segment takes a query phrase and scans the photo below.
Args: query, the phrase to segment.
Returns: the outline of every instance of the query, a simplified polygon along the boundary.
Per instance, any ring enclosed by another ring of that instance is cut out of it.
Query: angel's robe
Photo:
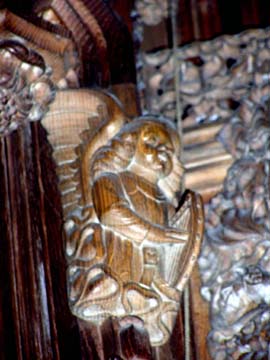
[[[92,192],[94,206],[100,222],[105,227],[105,237],[107,253],[107,259],[106,264],[124,283],[130,281],[138,283],[146,281],[144,273],[144,264],[147,256],[143,253],[143,248],[147,247],[152,250],[152,261],[150,261],[155,268],[164,269],[164,257],[158,255],[159,251],[155,251],[155,247],[161,247],[161,244],[156,244],[147,240],[148,232],[152,231],[153,227],[160,228],[168,227],[169,217],[172,208],[157,185],[151,183],[142,177],[130,172],[126,171],[118,174],[112,173],[105,173],[96,179],[93,185]]]

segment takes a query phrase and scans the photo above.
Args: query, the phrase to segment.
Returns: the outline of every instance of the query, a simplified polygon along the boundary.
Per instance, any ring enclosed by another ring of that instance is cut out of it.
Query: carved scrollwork
[[[144,117],[131,120],[125,116],[119,104],[110,95],[91,91],[81,90],[77,92],[58,92],[50,111],[43,121],[54,149],[54,157],[56,161],[65,219],[66,249],[68,264],[68,288],[71,311],[80,318],[101,325],[108,316],[135,316],[143,320],[153,346],[165,343],[173,327],[179,304],[181,292],[192,270],[199,251],[203,228],[203,216],[201,200],[195,193],[189,192],[181,199],[183,168],[178,157],[181,145],[173,124],[165,120],[158,120],[152,117]],[[182,205],[179,209],[180,198]]]
[[[13,40],[0,40],[0,136],[6,135],[24,124],[28,121],[36,121],[41,119],[48,107],[49,103],[53,100],[54,94],[54,88],[42,57],[36,52],[25,47],[21,42]]]
[[[209,336],[209,348],[214,359],[235,359],[266,358],[269,353],[269,332],[270,290],[269,286],[270,272],[270,234],[269,207],[270,203],[269,188],[270,181],[269,170],[269,142],[270,138],[269,115],[269,101],[270,87],[268,83],[250,91],[250,97],[244,101],[236,115],[232,118],[219,134],[219,139],[236,160],[230,168],[224,183],[224,191],[214,197],[206,208],[206,238],[199,262],[203,283],[202,294],[211,303],[211,318],[212,330]]]

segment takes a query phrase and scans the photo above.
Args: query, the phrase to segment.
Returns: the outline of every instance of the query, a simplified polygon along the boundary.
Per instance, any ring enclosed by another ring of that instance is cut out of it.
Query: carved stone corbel
[[[183,168],[179,159],[180,143],[174,125],[168,121],[156,119],[152,117],[127,118],[118,102],[108,94],[86,90],[57,92],[55,100],[42,123],[47,130],[49,140],[53,147],[53,155],[56,162],[65,221],[66,251],[68,265],[68,285],[69,301],[72,312],[80,318],[101,325],[107,317],[140,317],[149,333],[152,345],[160,345],[166,342],[173,327],[179,307],[180,295],[198,256],[203,229],[203,211],[200,197],[191,191],[181,196],[183,189]]]

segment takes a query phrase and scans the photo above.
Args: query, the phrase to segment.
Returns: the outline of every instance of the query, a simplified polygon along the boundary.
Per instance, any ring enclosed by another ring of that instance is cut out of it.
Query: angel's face
[[[137,163],[145,168],[149,171],[151,171],[156,174],[157,180],[167,176],[171,173],[173,164],[172,161],[172,155],[175,150],[172,142],[168,133],[161,125],[157,124],[148,124],[142,128],[138,142],[135,155],[135,159]]]

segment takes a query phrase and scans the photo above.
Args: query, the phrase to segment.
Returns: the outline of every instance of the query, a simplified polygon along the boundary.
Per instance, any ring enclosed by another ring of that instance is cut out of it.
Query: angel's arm
[[[180,231],[174,228],[165,228],[157,224],[153,224],[143,218],[132,210],[130,204],[126,198],[117,174],[107,173],[97,179],[93,185],[92,192],[94,206],[100,222],[117,233],[139,243],[140,243],[144,240],[161,243],[165,242],[174,243],[185,243],[188,238],[188,233]]]

